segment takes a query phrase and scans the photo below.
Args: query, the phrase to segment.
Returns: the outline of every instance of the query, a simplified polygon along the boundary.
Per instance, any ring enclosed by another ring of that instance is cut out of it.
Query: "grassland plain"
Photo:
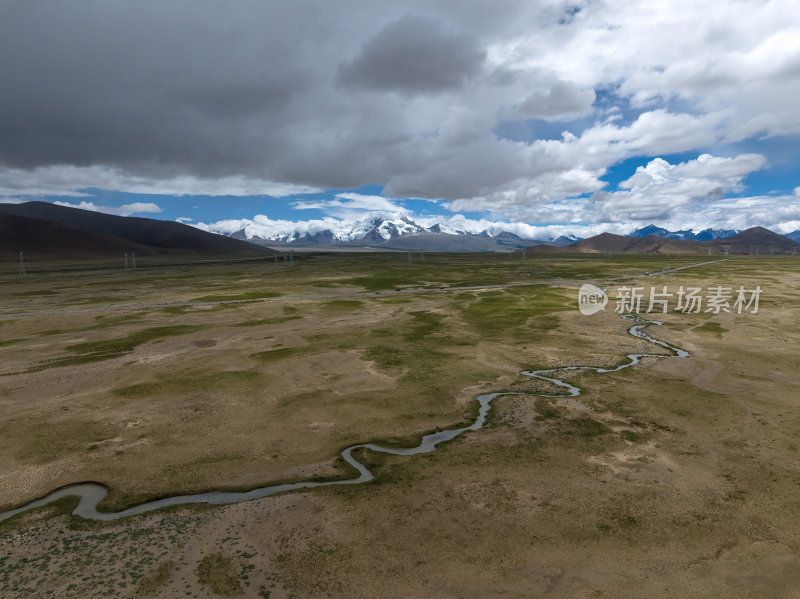
[[[231,506],[176,508],[111,524],[89,523],[67,515],[69,500],[0,524],[0,594],[14,597],[213,596],[226,591],[248,597],[370,597],[791,596],[800,586],[800,505],[798,371],[800,259],[765,257],[733,260],[670,274],[631,279],[641,285],[761,285],[764,290],[758,315],[667,314],[654,334],[692,351],[691,359],[646,360],[641,366],[612,374],[575,373],[590,414],[564,400],[511,396],[499,399],[487,428],[412,459],[363,453],[378,475],[374,482],[354,487],[331,487]],[[151,497],[217,487],[243,488],[278,480],[351,475],[335,457],[343,446],[373,439],[409,444],[425,432],[467,420],[474,414],[474,395],[492,390],[551,391],[516,374],[522,369],[573,364],[614,365],[632,351],[652,351],[652,345],[626,335],[627,324],[610,312],[582,318],[574,303],[581,279],[631,275],[701,261],[701,257],[603,256],[514,259],[495,256],[430,256],[409,266],[405,255],[312,256],[288,265],[254,261],[158,266],[127,272],[46,268],[30,277],[4,277],[2,312],[29,315],[0,319],[0,502],[8,508],[76,480],[100,480],[112,489],[104,509],[115,509]],[[391,290],[505,284],[533,283],[510,288],[395,295]],[[257,296],[278,300],[158,308],[158,304],[253,299]],[[280,297],[320,295],[287,303]]]

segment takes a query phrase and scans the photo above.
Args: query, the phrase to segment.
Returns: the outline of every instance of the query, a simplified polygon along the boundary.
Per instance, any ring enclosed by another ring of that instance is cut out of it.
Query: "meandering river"
[[[473,424],[462,428],[448,429],[425,435],[418,446],[407,448],[389,448],[370,443],[359,444],[348,447],[342,451],[341,457],[359,473],[352,479],[329,481],[307,481],[259,487],[245,492],[213,491],[195,494],[172,496],[144,503],[114,513],[98,511],[97,506],[108,495],[108,488],[96,483],[79,483],[60,488],[23,506],[0,513],[0,521],[66,497],[79,497],[79,502],[72,514],[92,520],[110,521],[155,511],[166,507],[198,503],[220,505],[244,502],[289,491],[327,486],[360,484],[374,479],[373,473],[352,455],[355,450],[365,448],[377,452],[407,456],[434,451],[438,444],[449,441],[466,432],[480,430],[484,425],[495,398],[507,395],[522,395],[568,399],[580,396],[581,388],[555,377],[560,374],[580,370],[588,370],[600,373],[614,372],[636,365],[644,358],[689,357],[689,352],[650,336],[643,329],[649,325],[662,325],[657,321],[645,320],[636,315],[628,314],[621,317],[638,323],[628,329],[629,334],[669,350],[669,354],[637,353],[627,354],[628,361],[611,369],[585,365],[574,365],[541,370],[523,371],[522,375],[547,381],[565,390],[563,394],[550,395],[514,392],[502,392],[479,395],[476,399],[479,405],[479,412]],[[575,399],[583,409],[591,409]]]

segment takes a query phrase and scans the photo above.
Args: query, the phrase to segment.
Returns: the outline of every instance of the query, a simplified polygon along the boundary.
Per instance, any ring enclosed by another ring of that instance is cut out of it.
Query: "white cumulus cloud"
[[[703,154],[696,159],[673,165],[660,158],[656,158],[643,167],[638,167],[634,175],[619,184],[620,190],[611,192],[598,192],[593,197],[606,220],[628,217],[640,220],[646,219],[667,220],[676,210],[702,201],[711,202],[718,200],[731,193],[743,191],[742,180],[749,174],[764,167],[766,163],[765,157],[758,154],[745,154],[730,158],[719,157]]]
[[[72,203],[64,201],[57,201],[53,203],[62,206],[121,216],[130,216],[136,214],[142,214],[146,213],[155,214],[162,212],[162,210],[156,203],[143,203],[139,202],[126,204],[114,207],[98,205],[88,201],[82,201],[78,203]]]

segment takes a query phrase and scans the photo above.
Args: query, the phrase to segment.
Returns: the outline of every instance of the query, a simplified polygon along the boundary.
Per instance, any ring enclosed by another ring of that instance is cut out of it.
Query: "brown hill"
[[[534,246],[531,250],[535,252],[541,251],[546,252],[563,251],[585,253],[650,253],[665,254],[690,253],[703,254],[708,252],[706,242],[676,240],[650,236],[639,238],[628,237],[609,233],[603,233],[598,235],[582,240],[561,248],[553,248],[549,246]]]
[[[573,243],[566,247],[572,248],[576,251],[581,252],[626,252],[634,239],[623,236],[609,233],[601,233],[601,234]]]
[[[720,255],[727,250],[729,254],[770,254],[785,254],[795,252],[800,253],[800,243],[761,227],[753,227],[728,238],[704,241],[679,240],[650,236],[640,238],[623,236],[609,233],[603,233],[577,242],[561,248],[545,245],[532,246],[528,251],[545,253],[566,252],[591,253],[619,252],[628,253],[684,254],[706,254]]]
[[[121,257],[124,252],[135,253],[140,256],[148,256],[157,253],[154,248],[113,236],[86,232],[49,221],[0,212],[0,257],[16,261],[20,251],[24,252],[27,260],[80,259]]]
[[[795,252],[800,254],[800,243],[762,227],[753,227],[727,238],[718,239],[708,242],[715,247],[715,253],[723,253],[726,246],[730,254],[742,254],[746,253],[753,254],[785,254]]]
[[[652,236],[647,236],[643,238],[634,238],[625,251],[632,252],[663,254],[708,254],[708,243],[700,241],[677,240]]]
[[[221,255],[237,255],[270,254],[272,250],[239,240],[207,232],[176,222],[134,217],[123,217],[57,205],[45,202],[28,202],[20,204],[0,204],[0,214],[13,215],[52,222],[76,230],[91,234],[115,237],[131,243],[149,247],[157,253],[169,253]],[[44,249],[48,247],[45,238],[36,235],[29,245]]]

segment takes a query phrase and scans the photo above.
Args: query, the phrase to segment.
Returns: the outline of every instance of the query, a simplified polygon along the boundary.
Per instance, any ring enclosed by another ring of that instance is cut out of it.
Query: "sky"
[[[290,230],[313,231],[365,218],[405,216],[425,226],[440,222],[466,230],[509,230],[530,238],[628,231],[652,223],[671,229],[741,229],[760,224],[782,233],[800,229],[800,15],[796,0],[633,0],[627,1],[493,0],[315,1],[237,0],[0,0],[0,202],[47,201],[118,214],[179,221],[228,234],[249,224],[264,236]]]

